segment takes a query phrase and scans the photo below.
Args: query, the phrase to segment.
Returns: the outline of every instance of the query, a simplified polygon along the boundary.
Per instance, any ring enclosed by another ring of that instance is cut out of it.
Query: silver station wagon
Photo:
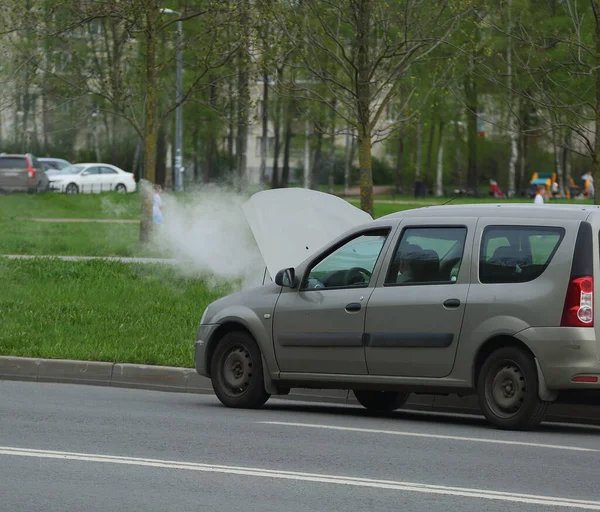
[[[197,336],[195,358],[197,373],[211,378],[216,396],[228,407],[258,408],[272,395],[288,394],[291,388],[350,389],[365,408],[383,413],[402,407],[410,393],[476,395],[487,421],[502,429],[533,429],[542,421],[548,404],[557,400],[568,402],[588,395],[600,397],[600,336],[596,336],[594,300],[600,269],[600,209],[594,206],[478,205],[435,206],[400,212],[375,220],[339,198],[322,200],[319,192],[288,191],[277,196],[267,191],[244,209],[273,281],[220,299],[205,310]],[[325,242],[337,224],[339,233]]]

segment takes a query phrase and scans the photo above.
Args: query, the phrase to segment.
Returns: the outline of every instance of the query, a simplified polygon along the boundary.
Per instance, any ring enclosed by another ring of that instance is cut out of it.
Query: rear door
[[[0,188],[7,190],[25,190],[28,186],[28,173],[27,162],[24,157],[18,157],[2,156],[0,159]]]
[[[103,190],[106,191],[114,190],[119,176],[119,173],[113,169],[105,166],[101,166],[102,178],[102,182]]]
[[[402,223],[399,237],[386,259],[385,266],[380,273],[379,282],[368,303],[365,330],[365,346],[366,360],[369,374],[376,375],[419,377],[445,377],[451,373],[459,341],[470,283],[470,257],[477,218],[453,218],[451,223],[442,221],[432,224],[432,219],[410,218]]]

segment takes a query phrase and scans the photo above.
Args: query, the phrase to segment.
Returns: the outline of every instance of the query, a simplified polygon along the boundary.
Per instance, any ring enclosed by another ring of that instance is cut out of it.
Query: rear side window
[[[494,283],[522,283],[531,281],[539,277],[546,269],[564,237],[564,229],[560,227],[511,226],[489,226],[484,231],[480,253],[479,276],[481,283],[489,284]]]
[[[0,160],[0,169],[27,169],[27,163],[25,158],[21,157],[2,157]]]

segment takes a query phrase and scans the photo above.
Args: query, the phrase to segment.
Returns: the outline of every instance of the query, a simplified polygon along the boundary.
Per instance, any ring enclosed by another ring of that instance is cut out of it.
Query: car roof
[[[550,218],[568,220],[582,220],[586,218],[592,213],[600,212],[600,206],[588,204],[548,204],[542,205],[511,203],[504,204],[469,204],[433,206],[411,209],[393,213],[380,218],[377,220],[390,219],[398,219],[408,217],[496,217],[514,218],[545,219]]]
[[[54,161],[69,162],[66,160],[61,158],[49,157],[41,157],[37,159],[40,161]]]

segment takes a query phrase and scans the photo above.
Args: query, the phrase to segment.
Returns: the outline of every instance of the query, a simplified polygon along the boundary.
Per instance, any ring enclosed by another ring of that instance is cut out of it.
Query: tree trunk
[[[361,209],[368,213],[373,217],[374,213],[373,200],[372,158],[371,150],[372,148],[370,130],[366,131],[365,127],[361,127],[358,133],[359,163],[360,171],[360,187]]]
[[[311,168],[310,167],[310,123],[307,118],[305,121],[305,137],[304,160],[304,188],[310,188],[311,184],[310,175]]]
[[[424,180],[428,190],[429,191],[431,183],[432,166],[433,166],[432,160],[433,158],[433,146],[435,138],[435,123],[433,119],[429,122],[431,123],[429,137],[428,141],[427,156],[425,174]]]
[[[400,195],[403,191],[404,179],[404,142],[402,134],[400,134],[397,147],[398,151],[397,156],[397,160],[395,174],[395,193]]]
[[[151,185],[142,188],[142,213],[140,227],[140,242],[144,244],[150,242],[152,227],[152,191],[151,186],[155,181],[158,134],[158,114],[157,110],[158,104],[158,83],[156,64],[156,25],[158,21],[158,10],[152,7],[146,11],[146,53],[145,57],[146,79],[146,87],[144,141],[144,178]]]
[[[336,119],[336,114],[334,109],[332,107],[331,112],[330,127],[330,141],[329,145],[328,166],[328,190],[329,194],[334,194],[334,184],[335,162],[335,141]],[[335,106],[335,98],[333,101],[334,108]]]
[[[320,169],[322,166],[322,155],[323,137],[323,133],[322,126],[319,125],[317,131],[317,137],[315,153],[312,165],[311,173],[310,178],[310,188],[316,190],[320,190]]]
[[[572,177],[572,167],[571,150],[570,150],[572,142],[572,134],[571,130],[567,130],[565,137],[565,147],[563,153],[563,166],[565,179],[563,185],[565,194],[570,188],[570,184]]]
[[[474,77],[468,74],[465,78],[466,112],[467,116],[467,130],[468,152],[467,178],[468,186],[477,196],[478,194],[477,188],[478,184],[477,159],[477,139],[478,135],[477,124],[477,92]]]
[[[564,188],[565,184],[564,179],[562,160],[560,145],[560,135],[555,127],[553,130],[553,144],[555,164],[555,169],[559,185],[559,191],[562,195],[565,189]]]
[[[266,171],[267,167],[268,147],[268,125],[269,119],[268,115],[269,97],[269,76],[266,67],[263,71],[263,87],[262,110],[261,115],[262,129],[260,151],[260,178],[263,183],[267,181]]]
[[[361,209],[373,216],[373,191],[372,158],[371,151],[372,147],[371,132],[372,126],[371,121],[371,51],[370,47],[372,30],[372,11],[374,7],[374,0],[360,0],[357,4],[356,20],[357,32],[356,38],[357,52],[357,69],[356,74],[357,80],[356,85],[359,156]]]
[[[462,142],[459,123],[455,121],[454,125],[455,129],[455,158],[454,181],[454,185],[461,189],[462,186],[463,177],[462,168]]]
[[[279,157],[281,146],[281,99],[277,98],[275,103],[274,126],[274,147],[271,188],[280,188],[281,179],[279,173]]]
[[[292,117],[289,112],[287,113],[284,134],[284,150],[283,161],[282,176],[280,186],[283,188],[287,188],[289,184],[290,170],[290,152],[292,133]]]
[[[595,71],[596,85],[595,132],[595,142],[593,159],[594,167],[593,165],[594,191],[595,191],[594,204],[600,204],[600,176],[600,0],[594,0],[595,26],[596,48],[596,66]]]
[[[508,14],[508,21],[507,68],[507,73],[508,103],[509,107],[508,112],[509,120],[508,124],[511,144],[511,154],[509,162],[508,177],[508,184],[507,197],[512,198],[515,194],[515,186],[516,164],[518,157],[518,150],[517,143],[518,137],[516,124],[514,121],[514,104],[512,88],[512,76],[513,72],[512,61],[512,0],[508,0],[507,6]]]
[[[437,160],[437,165],[436,182],[435,193],[436,197],[441,197],[444,195],[443,190],[443,160],[444,142],[443,138],[444,132],[444,123],[442,120],[439,125],[439,140]]]
[[[248,60],[247,49],[245,46],[240,52],[238,63],[238,89],[239,99],[238,104],[237,137],[236,146],[237,174],[236,187],[239,193],[243,190],[246,184],[247,174],[247,149],[248,127],[248,104],[250,100],[248,69]]]
[[[354,137],[353,132],[349,126],[347,129],[345,144],[344,174],[344,195],[346,196],[349,194],[351,170],[353,158],[352,158],[354,142]]]
[[[419,181],[421,177],[422,153],[422,147],[421,149],[422,141],[421,133],[422,129],[422,122],[420,118],[418,118],[417,121],[416,147],[415,168],[415,177],[416,181]]]

